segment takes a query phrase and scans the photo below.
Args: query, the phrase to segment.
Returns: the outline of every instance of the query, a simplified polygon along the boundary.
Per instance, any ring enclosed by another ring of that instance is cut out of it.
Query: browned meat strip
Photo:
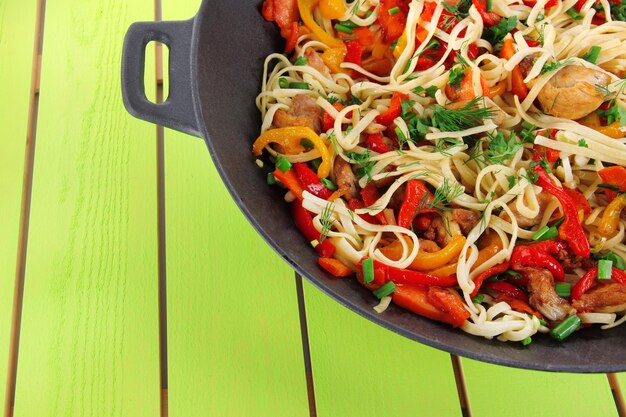
[[[519,65],[523,76],[526,77],[534,65],[533,58],[529,56],[525,56],[527,57],[523,58]]]
[[[318,134],[321,132],[322,124],[321,115],[322,109],[308,96],[303,94],[299,94],[293,97],[291,108],[287,111],[280,109],[275,113],[273,121],[273,126],[277,128],[297,126],[309,127]]]
[[[352,170],[350,163],[349,163],[338,156],[335,159],[333,169],[333,175],[336,183],[339,189],[347,190],[344,196],[347,199],[355,198],[359,196],[357,181],[356,177]]]
[[[313,48],[309,48],[305,51],[304,55],[307,61],[307,64],[317,70],[324,75],[327,76],[330,74],[329,70],[320,56]]]
[[[387,206],[388,207],[395,210],[395,211],[399,211],[404,201],[405,197],[405,192],[406,188],[405,184],[402,184],[392,195],[389,202]]]
[[[522,273],[524,277],[528,279],[528,290],[530,295],[529,300],[530,305],[542,313],[545,317],[551,321],[561,321],[568,316],[576,313],[576,310],[564,299],[557,295],[554,289],[554,280],[552,275],[548,270],[538,268],[527,267],[523,268],[517,268],[518,272]]]
[[[579,299],[574,301],[573,305],[578,311],[583,312],[614,313],[626,311],[626,286],[619,283],[610,282],[608,283],[601,283],[592,288]]]
[[[452,209],[452,221],[458,223],[462,233],[466,236],[480,221],[481,217],[479,212],[471,210],[461,209]]]
[[[534,218],[530,218],[523,216],[519,213],[515,207],[515,202],[509,204],[509,207],[513,213],[516,220],[517,220],[518,226],[526,228],[534,226],[538,224],[541,220],[544,212],[547,205],[551,200],[551,196],[546,193],[538,193],[537,198],[539,206],[539,212]],[[502,218],[509,221],[509,217],[507,213],[503,213]]]
[[[566,272],[569,273],[573,272],[577,268],[582,268],[586,270],[597,266],[597,261],[591,258],[585,258],[579,255],[577,255],[566,249],[563,249],[556,254],[556,259],[560,262]]]
[[[432,253],[441,250],[437,243],[431,240],[430,240],[419,238],[419,244],[420,242],[419,250],[428,253]]]
[[[441,216],[436,216],[432,221],[428,229],[422,234],[426,239],[435,241],[440,247],[447,245],[453,236],[462,235],[460,225],[451,219],[452,215],[447,212],[444,213],[445,219]]]

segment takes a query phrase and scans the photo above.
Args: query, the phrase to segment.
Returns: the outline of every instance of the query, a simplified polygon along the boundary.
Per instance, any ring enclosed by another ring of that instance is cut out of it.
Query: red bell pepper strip
[[[325,132],[334,127],[335,118],[325,111],[322,118],[323,125],[323,129]],[[336,102],[331,105],[338,111],[344,110],[343,109],[347,106],[345,106],[339,102]],[[349,117],[353,116],[351,111],[345,116]]]
[[[414,218],[415,218],[418,213],[433,211],[427,209],[429,203],[433,200],[433,196],[422,180],[410,180],[406,182],[405,194],[405,198],[399,211],[397,222],[398,226],[410,229]]]
[[[320,242],[315,248],[319,255],[323,257],[332,257],[335,252],[335,247],[329,240],[325,239],[321,242],[321,235],[314,227],[311,214],[303,207],[300,200],[296,200],[291,203],[291,212],[297,227],[309,242],[317,241]]]
[[[599,268],[595,267],[588,270],[579,280],[572,288],[571,293],[571,297],[572,301],[579,299],[589,290],[597,278],[598,276],[598,269]],[[611,279],[616,282],[626,285],[626,273],[617,268],[613,267],[611,274]]]
[[[374,275],[373,280],[369,283],[365,283],[363,278],[362,269],[362,262],[365,258],[357,264],[357,279],[360,284],[371,290],[376,290],[387,282],[388,282],[386,270],[385,265],[379,262],[373,264],[374,268]]]
[[[562,240],[567,241],[570,247],[575,254],[588,258],[590,254],[590,245],[580,222],[575,204],[566,192],[560,187],[556,186],[543,168],[539,164],[532,167],[538,176],[537,184],[550,194],[556,197],[560,203],[565,217],[565,220],[559,228],[559,236]]]
[[[362,189],[360,193],[364,203],[366,207],[370,207],[374,205],[376,201],[380,198],[380,194],[374,184],[371,183]],[[372,216],[377,219],[379,223],[385,225],[388,223],[382,212],[379,213]]]
[[[271,22],[273,21],[277,23],[281,30],[281,36],[286,39],[290,39],[292,35],[294,21],[297,24],[300,17],[297,2],[297,0],[265,0],[262,7],[262,15],[266,20]]]
[[[438,321],[450,324],[456,326],[460,325],[459,320],[454,318],[448,313],[443,311],[431,303],[429,295],[428,287],[418,286],[398,285],[392,295],[392,299],[394,303],[416,314]]]
[[[619,187],[619,192],[626,192],[626,168],[617,165],[601,169],[598,173],[602,179],[604,183],[612,185]],[[611,202],[616,196],[618,191],[608,189],[604,189],[607,199]]]
[[[552,163],[556,162],[559,158],[559,151],[555,149],[550,148],[537,144],[533,144],[533,155],[532,160],[539,161],[544,157],[548,162]]]
[[[357,40],[364,47],[370,46],[375,43],[376,37],[374,33],[367,27],[357,27],[352,29],[352,33],[347,33],[339,31],[338,30],[337,34],[339,38],[345,41],[352,40]]]
[[[393,151],[391,147],[385,143],[381,134],[371,134],[367,136],[365,143],[366,146],[373,151],[379,153],[385,153]]]
[[[430,287],[428,290],[428,300],[436,307],[450,315],[451,323],[453,327],[457,327],[463,324],[470,316],[470,314],[465,307],[459,294],[454,290],[437,287]]]
[[[394,284],[409,285],[440,286],[441,287],[452,287],[457,285],[457,281],[456,277],[440,277],[417,271],[406,269],[402,269],[387,265],[375,260],[373,260],[374,270],[380,270],[384,271],[384,283],[391,280]],[[359,264],[360,269],[361,265],[362,260]]]
[[[394,92],[392,96],[390,105],[388,109],[384,112],[375,117],[376,122],[385,126],[389,126],[395,118],[399,117],[401,113],[401,101],[407,97],[407,95],[399,92]]]
[[[513,298],[528,302],[528,295],[523,291],[517,287],[507,282],[501,281],[497,281],[495,282],[489,282],[484,284],[484,287],[493,290],[498,291]]]
[[[536,40],[530,39],[526,39],[526,43],[527,43],[529,47],[537,47],[541,46],[541,42]]]
[[[318,260],[318,264],[332,275],[335,277],[345,277],[353,275],[354,273],[349,267],[339,260],[334,258],[320,257]]]
[[[497,14],[493,12],[486,12],[487,5],[486,0],[472,0],[473,5],[475,6],[477,10],[480,14],[482,19],[485,24],[490,26],[497,25],[500,21],[503,18]]]
[[[304,189],[302,185],[295,174],[291,168],[285,172],[277,168],[273,173],[274,177],[289,189],[299,200],[303,200],[303,193]]]
[[[352,63],[362,67],[362,61],[363,47],[358,40],[350,40],[344,42],[347,50],[346,54],[344,58],[344,62]]]
[[[291,26],[291,30],[287,39],[286,45],[285,48],[285,53],[291,53],[295,48],[299,34],[299,27],[298,22],[292,22]]]
[[[544,6],[544,9],[550,8],[556,6],[557,4],[557,0],[548,0]],[[536,0],[523,0],[523,2],[526,6],[530,7],[534,7],[536,4]],[[585,0],[579,0],[579,2],[582,1],[584,5]]]
[[[586,0],[578,0],[576,4],[575,5],[575,10],[578,12],[580,12],[582,8],[585,4],[588,1]]]
[[[480,274],[473,280],[475,287],[471,295],[472,297],[476,297],[484,281],[496,275],[504,272],[508,270],[510,266],[510,261],[506,261],[499,264],[493,266]]]
[[[353,198],[348,201],[348,208],[352,211],[354,212],[356,210],[361,209],[365,207],[365,204],[360,200],[356,198]],[[374,224],[380,224],[380,222],[374,217],[367,213],[362,213],[364,214],[358,214],[362,219],[369,223]]]
[[[293,169],[300,183],[308,191],[320,198],[327,199],[332,195],[332,191],[322,184],[317,174],[305,163],[293,163]]]
[[[380,25],[384,42],[389,44],[397,40],[403,33],[405,27],[408,11],[408,5],[406,1],[400,0],[380,0],[379,4],[378,21]],[[389,10],[398,7],[398,12],[390,15]]]
[[[545,241],[530,245],[514,247],[510,260],[512,270],[523,270],[523,267],[529,266],[532,267],[543,267],[548,269],[552,274],[555,280],[560,281],[564,281],[564,271],[561,265],[550,253],[554,254],[565,248],[564,242],[557,242],[550,240]]]
[[[583,210],[584,215],[588,215],[592,213],[592,209],[588,201],[582,193],[576,189],[572,189],[568,187],[563,187],[563,189],[567,195],[571,198],[575,205],[577,210]]]

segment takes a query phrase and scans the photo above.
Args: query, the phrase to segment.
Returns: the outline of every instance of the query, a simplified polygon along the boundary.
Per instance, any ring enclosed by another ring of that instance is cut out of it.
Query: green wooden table
[[[0,407],[7,416],[33,417],[48,416],[339,416],[625,416],[626,376],[552,374],[511,369],[460,359],[400,337],[365,320],[331,300],[298,276],[258,237],[231,200],[202,141],[131,118],[123,108],[119,83],[121,47],[126,28],[134,21],[184,19],[194,15],[200,0],[79,0],[0,0],[0,277],[0,392]],[[160,96],[164,86],[161,54],[150,49],[145,82],[151,97]]]

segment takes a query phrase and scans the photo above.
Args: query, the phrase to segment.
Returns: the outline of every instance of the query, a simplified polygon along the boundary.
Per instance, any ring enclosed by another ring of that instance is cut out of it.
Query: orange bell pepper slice
[[[335,277],[347,277],[353,275],[354,273],[349,267],[339,260],[335,258],[321,257],[318,260],[318,264],[324,269],[328,272]]]
[[[521,101],[526,98],[528,94],[528,88],[523,81],[524,77],[522,73],[521,69],[518,64],[511,72],[511,90],[513,94],[518,96]],[[513,42],[511,37],[507,37],[509,38],[505,38],[500,54],[501,58],[509,60],[515,53]]]
[[[456,259],[461,251],[466,240],[464,236],[458,235],[453,237],[447,245],[439,251],[431,253],[420,251],[408,268],[413,270],[424,271],[432,270],[444,266],[454,259]],[[399,239],[380,249],[385,256],[395,261],[399,260],[402,255],[402,243]],[[412,250],[412,242],[408,242],[409,250]],[[453,275],[454,273],[448,275]]]

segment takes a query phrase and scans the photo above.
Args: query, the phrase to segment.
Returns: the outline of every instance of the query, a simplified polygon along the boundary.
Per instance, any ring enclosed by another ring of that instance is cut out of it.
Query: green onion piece
[[[286,78],[282,77],[280,77],[278,81],[280,89],[281,88],[289,88],[289,82]]]
[[[303,56],[301,56],[296,59],[295,64],[297,66],[302,66],[307,65],[307,61],[305,57]]]
[[[521,343],[523,346],[527,346],[531,344],[532,343],[532,339],[529,335],[528,337],[522,340]]]
[[[268,185],[273,185],[277,184],[277,181],[275,177],[272,172],[270,172],[267,174],[267,178],[266,180]]]
[[[621,270],[626,270],[626,263],[623,258],[616,254],[612,252],[610,252],[603,254],[599,255],[595,255],[598,260],[608,260],[612,262],[613,264],[612,266]]]
[[[592,46],[587,53],[584,54],[581,58],[593,64],[595,64],[598,58],[601,51],[601,47],[599,46]]]
[[[486,11],[488,12],[492,12],[492,0],[486,0]]]
[[[334,25],[335,30],[343,32],[348,34],[352,34],[354,33],[353,29],[340,23],[338,23]]]
[[[388,14],[391,16],[392,16],[400,12],[400,8],[396,6],[396,7],[391,8],[388,10]]]
[[[537,241],[542,241],[552,239],[558,236],[558,232],[557,228],[553,226],[549,227],[545,225],[535,232],[531,238],[532,240]]]
[[[326,178],[323,178],[320,180],[323,185],[330,190],[333,191],[337,190],[337,186],[330,180]]]
[[[576,20],[582,20],[583,18],[583,16],[576,11],[573,7],[569,9],[565,12],[573,19]]]
[[[344,21],[338,22],[342,25],[349,28],[354,28],[359,27],[359,25],[353,22],[348,20],[349,21]]]
[[[322,162],[321,158],[317,158],[313,160],[312,159],[311,163],[314,169],[317,170],[318,170]]]
[[[393,51],[397,46],[397,41],[395,41],[391,43],[390,46],[390,50]]]
[[[608,184],[600,183],[602,184],[598,184],[598,188],[603,188],[612,190],[616,191],[620,191],[621,190],[620,187],[612,184]]]
[[[371,283],[374,279],[374,275],[373,260],[369,258],[362,261],[363,279],[366,284],[367,284]],[[381,298],[383,297],[378,297]]]
[[[484,294],[478,294],[476,297],[472,298],[472,302],[476,304],[481,304],[484,300]]]
[[[310,140],[306,138],[302,138],[300,141],[300,143],[303,147],[308,149],[312,149],[315,147],[314,143]]]
[[[308,83],[304,82],[290,82],[288,87],[292,89],[297,89],[310,90],[310,87]]]
[[[523,276],[519,273],[515,271],[508,269],[510,270],[505,271],[505,274],[509,275],[516,279],[521,279],[522,277]]]
[[[565,221],[565,217],[562,217],[556,221],[552,226],[552,227],[557,228]]]
[[[566,282],[560,282],[555,284],[555,292],[561,297],[569,297],[571,294],[571,284]]]
[[[551,337],[558,341],[562,341],[572,334],[576,330],[580,327],[581,323],[581,319],[576,315],[572,315],[563,321],[556,327],[550,332]]]
[[[373,12],[372,10],[368,10],[366,13],[365,17],[367,18],[370,17]]]
[[[310,242],[311,246],[314,248],[315,248],[320,244],[318,240],[314,240]]]
[[[288,159],[282,156],[278,155],[276,161],[276,168],[280,169],[283,172],[287,172],[292,166],[292,165]]]
[[[396,288],[395,284],[391,281],[389,281],[382,286],[378,289],[372,292],[378,299],[382,299],[382,298],[391,294],[396,290]]]
[[[547,326],[548,323],[544,320],[543,319],[539,319],[539,323],[543,326]]]
[[[612,261],[604,259],[602,259],[598,261],[598,279],[602,279],[606,280],[611,279],[612,273],[612,265],[613,265]]]

